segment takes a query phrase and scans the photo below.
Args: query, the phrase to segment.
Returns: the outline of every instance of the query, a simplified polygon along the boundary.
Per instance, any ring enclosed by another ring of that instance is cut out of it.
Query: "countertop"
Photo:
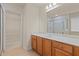
[[[79,38],[77,38],[67,37],[61,34],[61,35],[53,33],[32,33],[32,35],[34,35],[38,36],[52,40],[53,40],[65,43],[76,46],[79,46]]]

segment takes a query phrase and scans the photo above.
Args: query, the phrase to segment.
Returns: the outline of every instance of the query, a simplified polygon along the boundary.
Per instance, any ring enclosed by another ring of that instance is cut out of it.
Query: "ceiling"
[[[49,4],[47,3],[3,3],[5,7],[11,6],[15,6],[21,8],[23,8],[25,5],[30,4],[34,6],[41,7],[45,7],[45,6]]]
[[[44,7],[49,4],[47,3],[30,3],[34,6],[40,7]],[[27,4],[27,3],[26,2],[26,4]]]
[[[11,6],[22,7],[26,4],[23,3],[1,3],[5,5],[3,6]]]
[[[54,16],[58,15],[67,14],[74,12],[79,12],[79,3],[56,3],[60,5],[60,6],[56,7],[58,8],[53,9],[48,12],[47,11],[47,15],[51,17]],[[17,9],[20,8],[18,9],[23,9],[24,6],[28,4],[32,4],[33,6],[42,7],[46,7],[46,5],[50,4],[48,3],[4,3],[5,7],[9,8],[13,8],[18,7]]]

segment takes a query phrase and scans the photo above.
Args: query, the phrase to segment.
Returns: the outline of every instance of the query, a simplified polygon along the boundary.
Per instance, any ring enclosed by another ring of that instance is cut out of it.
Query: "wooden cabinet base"
[[[43,39],[43,56],[51,56],[51,40],[45,39]]]
[[[43,47],[43,43],[42,45],[43,41],[41,37],[37,37],[37,52],[41,55],[43,55],[43,49],[42,51]]]
[[[74,56],[79,56],[79,47],[74,47]]]
[[[38,48],[36,47],[37,41],[36,36],[33,35],[32,38],[32,46],[33,50],[36,50]]]
[[[67,44],[65,43],[52,40],[41,37],[33,35],[32,36],[32,49],[38,53],[39,55],[44,56],[79,56],[79,47],[77,47],[73,45]]]
[[[70,54],[61,50],[57,49],[53,50],[55,51],[55,56],[72,56],[72,54]]]

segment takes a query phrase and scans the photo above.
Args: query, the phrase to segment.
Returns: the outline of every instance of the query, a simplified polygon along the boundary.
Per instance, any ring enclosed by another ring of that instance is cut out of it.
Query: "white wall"
[[[31,36],[32,32],[47,32],[47,20],[45,10],[44,8],[35,6],[32,4],[27,4],[25,5],[24,14],[23,27],[23,34],[24,32],[23,37],[24,37],[23,40],[23,47],[28,50],[32,49],[31,48]]]
[[[40,7],[40,10],[39,8],[40,11],[39,12],[40,16],[39,14],[40,20],[40,25],[39,23],[40,28],[39,26],[39,32],[47,32],[47,15],[45,11],[46,11],[45,8],[46,7]]]

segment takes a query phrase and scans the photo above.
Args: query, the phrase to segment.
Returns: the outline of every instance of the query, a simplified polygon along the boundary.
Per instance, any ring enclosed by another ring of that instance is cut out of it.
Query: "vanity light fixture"
[[[58,5],[57,3],[49,3],[46,7],[46,12],[47,12],[59,6]]]
[[[54,7],[55,5],[56,7],[56,3],[49,3],[46,7],[46,9],[49,9]]]
[[[53,7],[54,6],[58,3],[53,3]]]
[[[50,8],[52,8],[53,7],[51,2],[48,6]]]
[[[46,6],[46,10],[47,9],[50,7]]]

